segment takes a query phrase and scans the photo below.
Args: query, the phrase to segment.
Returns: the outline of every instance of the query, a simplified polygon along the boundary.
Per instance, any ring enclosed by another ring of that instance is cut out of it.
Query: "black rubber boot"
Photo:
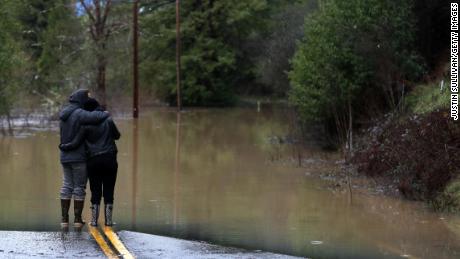
[[[113,204],[105,204],[105,225],[107,226],[111,226],[113,225],[112,218],[113,208]]]
[[[82,228],[85,223],[82,219],[82,215],[84,204],[84,200],[74,200],[74,212],[75,216],[74,221],[74,227],[77,228]]]
[[[91,209],[91,213],[92,217],[91,222],[91,226],[95,226],[99,225],[97,223],[99,215],[100,209],[100,205],[98,204],[92,204]]]
[[[64,228],[68,228],[69,224],[69,214],[68,214],[70,206],[71,200],[69,199],[61,199],[61,214],[62,212],[61,221],[61,227]]]

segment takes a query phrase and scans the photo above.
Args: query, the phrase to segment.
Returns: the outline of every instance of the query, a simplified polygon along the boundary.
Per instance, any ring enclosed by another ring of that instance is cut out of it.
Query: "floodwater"
[[[195,240],[202,240],[217,244],[316,258],[460,258],[460,220],[456,217],[434,213],[417,203],[379,196],[334,192],[327,188],[331,183],[313,176],[316,170],[323,170],[334,166],[338,158],[336,154],[324,152],[313,146],[303,151],[303,159],[307,162],[300,169],[295,161],[289,162],[291,157],[295,157],[296,147],[281,140],[289,131],[289,113],[281,109],[263,109],[259,113],[256,109],[237,108],[233,109],[200,109],[183,112],[178,116],[175,112],[159,109],[143,113],[139,122],[120,117],[115,119],[123,135],[118,145],[119,172],[116,186],[114,219],[119,230],[129,230]],[[18,137],[0,137],[0,230],[54,231],[59,229],[59,189],[61,182],[61,169],[58,158],[58,130],[31,131]],[[85,218],[89,217],[88,204]]]

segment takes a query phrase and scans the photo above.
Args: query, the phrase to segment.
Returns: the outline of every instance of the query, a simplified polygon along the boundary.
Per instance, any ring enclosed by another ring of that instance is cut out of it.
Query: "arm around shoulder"
[[[96,111],[90,112],[82,109],[80,112],[80,120],[81,124],[85,125],[90,124],[98,124],[100,123],[109,117],[111,115],[107,112],[103,111]]]

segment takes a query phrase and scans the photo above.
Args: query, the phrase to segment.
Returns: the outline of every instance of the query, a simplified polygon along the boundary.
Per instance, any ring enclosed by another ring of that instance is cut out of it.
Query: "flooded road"
[[[351,200],[347,192],[333,192],[326,187],[331,183],[312,176],[319,167],[313,161],[322,161],[325,166],[334,165],[338,155],[323,152],[314,147],[304,152],[303,158],[313,162],[311,167],[307,164],[302,168],[296,167],[296,163],[283,163],[295,154],[293,146],[280,141],[288,132],[289,116],[281,110],[255,110],[242,109],[212,109],[187,111],[178,116],[173,112],[160,109],[144,113],[139,121],[121,118],[115,119],[123,136],[118,143],[119,170],[116,188],[114,218],[119,230],[129,230],[188,239],[209,241],[216,244],[317,258],[460,258],[460,222],[458,218],[434,213],[419,204],[380,196],[355,195]],[[59,189],[61,182],[61,169],[58,158],[58,132],[53,129],[25,134],[22,138],[6,137],[0,138],[0,230],[55,231],[59,229]],[[88,204],[85,218],[89,218]]]

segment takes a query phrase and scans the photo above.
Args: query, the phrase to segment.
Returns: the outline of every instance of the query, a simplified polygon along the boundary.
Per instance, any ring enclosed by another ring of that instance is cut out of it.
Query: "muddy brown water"
[[[317,258],[460,258],[460,221],[457,217],[435,213],[418,203],[380,196],[357,194],[351,197],[345,192],[333,192],[326,187],[331,183],[311,176],[319,166],[308,166],[319,160],[333,165],[338,155],[323,152],[314,146],[304,152],[305,166],[299,169],[295,163],[280,163],[294,155],[294,146],[281,143],[275,137],[285,136],[289,130],[289,117],[285,110],[275,110],[237,109],[212,109],[187,111],[178,116],[172,111],[158,109],[143,113],[139,121],[118,117],[116,121],[122,133],[118,146],[119,173],[116,187],[114,220],[118,223],[115,228],[195,240],[202,240],[217,244]],[[55,231],[59,229],[59,189],[61,182],[61,168],[58,158],[58,130],[31,131],[19,137],[0,137],[0,230]]]

